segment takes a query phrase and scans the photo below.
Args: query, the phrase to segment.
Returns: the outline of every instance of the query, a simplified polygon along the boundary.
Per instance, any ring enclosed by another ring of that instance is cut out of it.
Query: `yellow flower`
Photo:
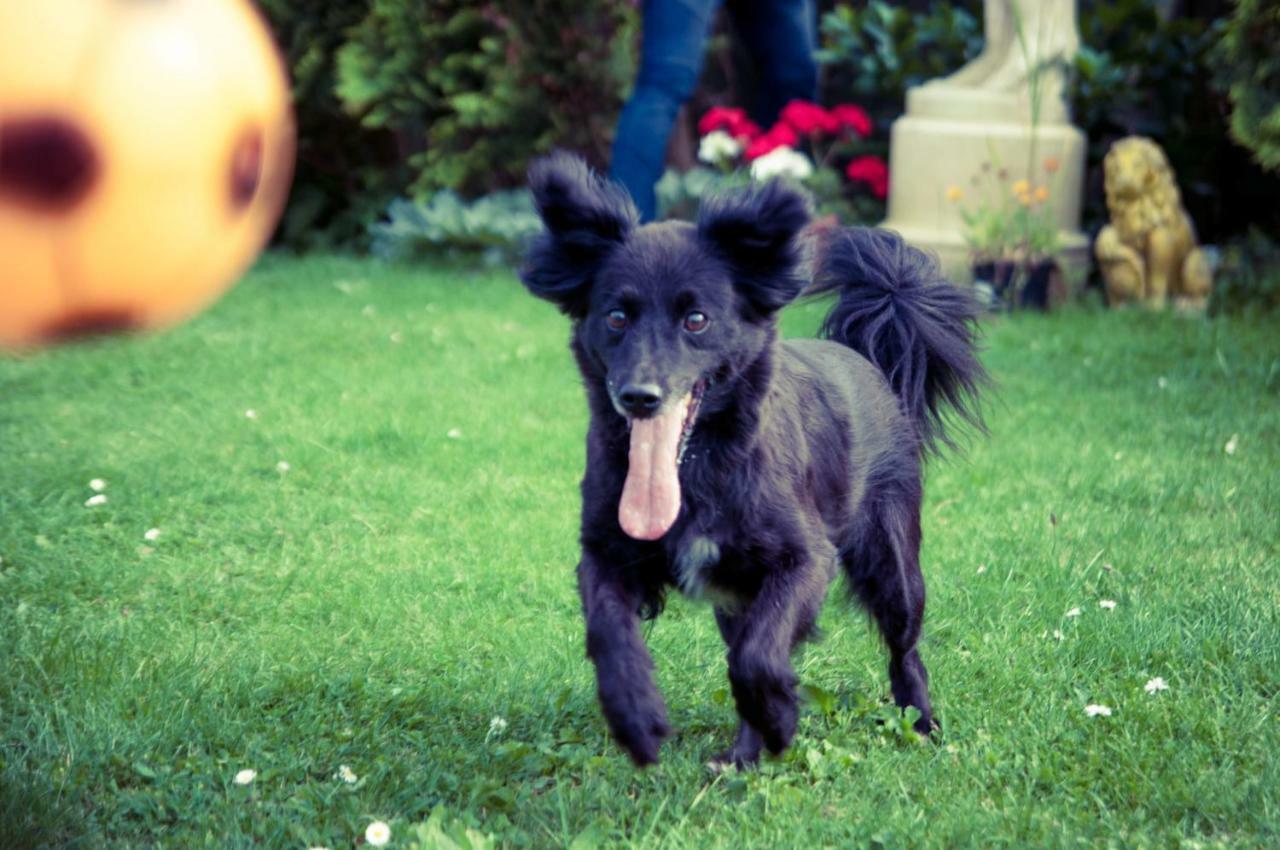
[[[1051,174],[1057,172],[1060,167],[1060,161],[1055,157],[1051,156],[1044,159],[1043,166],[1045,171]]]
[[[962,189],[958,186],[953,185],[946,190],[946,199],[950,202],[958,202],[963,199],[964,194]]]
[[[1047,200],[1049,196],[1049,192],[1048,187],[1042,185],[1037,187],[1034,192],[1034,199],[1039,202],[1043,202]]]
[[[1018,202],[1024,206],[1030,206],[1032,202],[1032,196],[1028,193],[1022,193],[1017,196]]]
[[[1030,192],[1030,183],[1025,179],[1020,179],[1012,184],[1012,191],[1015,196],[1019,196],[1024,195]]]

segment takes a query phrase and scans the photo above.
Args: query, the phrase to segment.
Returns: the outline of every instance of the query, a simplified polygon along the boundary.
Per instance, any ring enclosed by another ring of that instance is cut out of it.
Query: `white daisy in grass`
[[[1224,446],[1224,452],[1228,455],[1233,455],[1236,453],[1238,446],[1238,434],[1233,434],[1229,439]]]
[[[389,827],[385,822],[379,821],[374,821],[366,828],[365,835],[365,840],[370,846],[380,847],[386,845],[390,839],[391,835],[391,831]]]
[[[99,493],[106,489],[107,485],[106,481],[100,478],[94,478],[88,483],[89,488],[95,492]]]
[[[348,765],[342,764],[338,769],[337,776],[345,783],[350,784],[354,784],[358,781],[358,777]]]
[[[1063,632],[1056,628],[1053,632],[1053,638],[1057,641],[1062,641],[1064,638]]]
[[[103,505],[108,502],[108,497],[104,494],[99,493],[86,500],[84,504],[87,507],[93,507]]]
[[[495,716],[490,720],[488,736],[501,735],[508,727],[508,722],[502,716]]]
[[[1075,618],[1081,616],[1081,609],[1078,607],[1073,607],[1064,614],[1065,618]]]
[[[986,572],[988,568],[986,564],[980,564],[977,569],[977,574],[981,575]]]
[[[1100,704],[1090,704],[1085,706],[1085,712],[1087,716],[1092,717],[1102,716],[1103,717],[1111,717],[1112,711],[1108,706]]]
[[[251,784],[257,776],[256,770],[250,769],[243,769],[236,774],[234,778],[235,784],[245,786]]]
[[[1158,388],[1162,390],[1167,388],[1168,384],[1167,378],[1163,376],[1157,377],[1157,384]]]
[[[460,428],[455,427],[449,430],[446,435],[450,439],[457,440],[462,438],[462,432]]]
[[[161,531],[157,528],[152,528],[143,533],[144,539],[148,541],[156,541],[161,535]]]
[[[252,409],[247,409],[244,413],[245,418],[252,420],[258,419],[258,414],[256,410]]]
[[[276,463],[276,469],[280,474],[288,473],[291,469],[291,465],[287,461],[281,460]]]
[[[1099,607],[1105,610],[1113,610],[1116,608],[1117,604],[1116,600],[1106,599],[1099,600]]]
[[[1157,676],[1149,680],[1144,686],[1145,692],[1153,695],[1159,692],[1168,690],[1169,687],[1166,681],[1161,677]]]

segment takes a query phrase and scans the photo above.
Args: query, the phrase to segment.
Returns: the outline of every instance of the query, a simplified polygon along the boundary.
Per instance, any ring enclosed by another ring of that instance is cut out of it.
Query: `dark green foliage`
[[[379,214],[398,186],[404,183],[406,171],[397,154],[395,139],[386,131],[365,127],[345,111],[336,93],[336,53],[345,41],[346,31],[364,17],[366,4],[349,0],[262,0],[261,4],[290,68],[299,135],[297,167],[291,199],[278,237],[294,248],[307,249],[330,245],[363,246],[367,241],[367,223]]]
[[[1280,244],[1255,229],[1245,237],[1235,240],[1225,248],[1221,265],[1216,274],[1209,307],[1212,314],[1237,313],[1252,311],[1273,312],[1280,308]]]
[[[1280,170],[1280,52],[1280,6],[1272,0],[1238,0],[1234,13],[1226,25],[1219,53],[1219,81],[1227,89],[1233,108],[1230,124],[1232,134],[1238,142],[1253,151],[1257,160],[1265,169]]]
[[[395,197],[407,194],[424,201],[443,188],[472,197],[521,183],[528,159],[557,146],[582,152],[598,163],[605,161],[614,123],[633,73],[637,14],[630,5],[594,0],[501,0],[480,5],[457,0],[326,0],[309,4],[297,0],[264,0],[264,9],[287,56],[293,78],[300,128],[299,171],[281,236],[290,245],[307,249],[326,244],[367,246],[369,226]]]
[[[907,89],[951,72],[980,51],[983,43],[980,1],[972,0],[932,3],[927,11],[914,13],[903,4],[872,0],[864,6],[838,5],[821,19],[822,47],[817,56],[825,66],[823,84],[833,102],[854,101],[870,113],[880,131],[887,131],[889,123],[903,111]]]
[[[344,106],[366,127],[391,132],[406,155],[411,174],[410,193],[421,199],[444,187],[472,195],[521,183],[528,159],[555,146],[584,152],[599,161],[606,154],[612,126],[630,78],[629,43],[633,14],[625,4],[544,0],[478,5],[460,0],[376,0],[337,53],[337,93]]]

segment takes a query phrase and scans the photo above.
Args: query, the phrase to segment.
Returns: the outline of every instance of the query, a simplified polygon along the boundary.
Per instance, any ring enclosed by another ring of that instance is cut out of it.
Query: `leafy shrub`
[[[931,3],[927,11],[914,13],[902,4],[873,0],[860,9],[841,3],[821,17],[822,46],[817,55],[824,68],[823,87],[838,99],[853,99],[864,107],[884,131],[903,112],[907,89],[952,72],[982,49],[983,39],[980,1]]]
[[[396,198],[387,209],[386,219],[371,226],[373,254],[386,259],[402,259],[427,256],[478,257],[484,262],[495,265],[512,261],[525,240],[538,233],[541,227],[530,193],[522,189],[495,192],[468,203],[451,190],[442,190],[425,202]]]
[[[599,0],[502,0],[480,5],[462,0],[371,0],[368,14],[351,31],[337,54],[337,93],[347,111],[359,116],[362,126],[389,131],[398,141],[413,175],[409,193],[421,199],[444,187],[472,195],[521,182],[529,159],[555,146],[582,151],[598,161],[605,157],[614,122],[633,71],[630,40],[636,17],[631,6]]]
[[[481,4],[451,0],[261,0],[291,70],[300,131],[298,172],[280,238],[294,247],[368,246],[369,226],[397,195],[427,200],[446,187],[471,198],[521,183],[528,159],[553,147],[567,147],[604,162],[623,97],[634,75],[638,15],[632,4],[597,0],[494,0]]]
[[[1245,237],[1234,240],[1224,250],[1221,263],[1216,273],[1209,308],[1210,314],[1238,313],[1250,311],[1269,312],[1280,310],[1280,245],[1255,228]]]
[[[1227,89],[1233,108],[1230,125],[1233,138],[1252,151],[1261,166],[1274,170],[1280,169],[1280,55],[1276,52],[1280,43],[1280,6],[1272,0],[1238,0],[1233,14],[1225,27],[1219,53],[1219,81]]]

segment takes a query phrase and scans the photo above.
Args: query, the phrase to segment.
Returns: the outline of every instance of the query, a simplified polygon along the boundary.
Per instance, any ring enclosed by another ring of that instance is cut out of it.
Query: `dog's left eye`
[[[628,317],[624,311],[615,309],[609,312],[605,318],[606,323],[610,330],[619,331],[625,329],[628,323]]]
[[[695,311],[688,314],[684,320],[684,328],[691,333],[701,333],[709,326],[709,319],[703,312]]]

